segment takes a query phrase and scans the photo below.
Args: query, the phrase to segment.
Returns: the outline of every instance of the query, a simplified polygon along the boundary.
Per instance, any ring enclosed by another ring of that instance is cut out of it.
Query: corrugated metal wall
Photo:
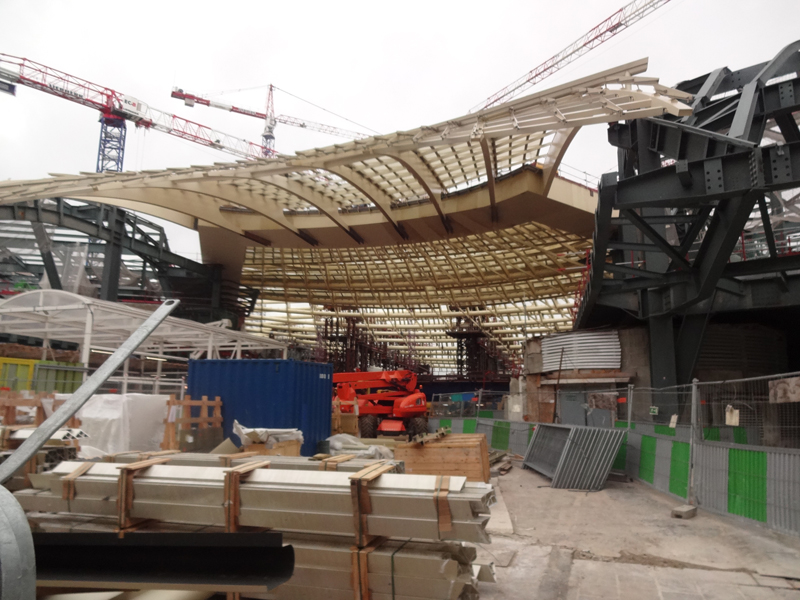
[[[188,378],[188,393],[194,398],[219,396],[222,401],[224,436],[232,436],[233,420],[248,428],[300,428],[304,436],[303,455],[310,456],[316,453],[317,442],[330,436],[333,367],[329,364],[313,363],[290,360],[190,360]]]
[[[560,368],[565,371],[575,369],[619,369],[621,362],[621,352],[618,331],[613,330],[598,332],[572,332],[547,336],[542,339],[542,350],[543,372],[555,371]]]

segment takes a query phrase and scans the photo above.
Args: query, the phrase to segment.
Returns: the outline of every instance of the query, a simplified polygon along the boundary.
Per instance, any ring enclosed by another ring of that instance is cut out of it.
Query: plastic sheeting
[[[82,424],[81,428],[90,438],[90,446],[107,454],[129,451],[158,451],[163,438],[167,411],[166,403],[169,395],[125,394],[98,394],[89,399],[77,414]],[[57,394],[56,399],[68,399],[70,394]]]
[[[233,429],[233,433],[239,437],[242,442],[242,445],[246,447],[254,443],[264,443],[267,449],[272,448],[275,443],[294,440],[298,440],[302,446],[304,440],[302,431],[295,428],[290,429],[248,428],[241,425],[238,421],[234,420]]]
[[[346,454],[352,454],[358,458],[377,459],[394,459],[394,454],[392,450],[382,445],[374,445],[368,446],[362,443],[361,439],[348,434],[337,434],[328,438],[331,450],[331,454],[335,455]]]

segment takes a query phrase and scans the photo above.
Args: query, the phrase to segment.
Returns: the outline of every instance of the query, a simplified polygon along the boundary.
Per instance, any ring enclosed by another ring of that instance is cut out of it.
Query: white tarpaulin
[[[108,454],[129,451],[158,451],[163,438],[168,395],[128,394],[98,394],[89,399],[77,414],[82,423],[81,428],[90,437],[90,446]],[[70,394],[56,394],[57,399],[68,399]]]

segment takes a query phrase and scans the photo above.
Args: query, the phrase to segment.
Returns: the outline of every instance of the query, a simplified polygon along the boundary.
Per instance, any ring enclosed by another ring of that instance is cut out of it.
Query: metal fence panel
[[[552,479],[552,487],[572,489],[601,489],[607,478],[612,465],[621,445],[626,430],[559,425],[538,424],[528,447],[524,464]]]
[[[728,504],[728,449],[721,446],[701,443],[695,445],[694,454],[693,475],[694,487],[698,505],[704,508],[727,514]]]
[[[543,474],[551,479],[555,474],[565,447],[567,445],[570,431],[570,427],[555,427],[539,424],[535,429],[525,456],[524,465]]]
[[[774,451],[769,451],[767,455],[767,523],[769,527],[782,531],[796,534],[800,533],[800,454]]]

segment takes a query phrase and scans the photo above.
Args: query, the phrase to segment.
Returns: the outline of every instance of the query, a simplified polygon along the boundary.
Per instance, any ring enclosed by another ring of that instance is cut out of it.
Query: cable
[[[380,132],[376,130],[361,124],[324,108],[311,102],[297,96],[287,91],[277,87],[278,86],[273,86],[274,89],[282,92],[299,100],[317,108],[337,117],[354,124],[364,129],[366,129],[372,132],[380,135]]]

